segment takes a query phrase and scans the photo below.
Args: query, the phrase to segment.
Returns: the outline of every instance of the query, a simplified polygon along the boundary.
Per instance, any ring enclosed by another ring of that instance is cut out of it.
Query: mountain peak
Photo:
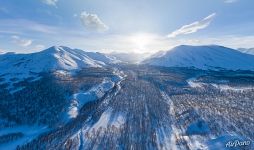
[[[176,67],[194,67],[202,69],[215,69],[219,68],[233,70],[254,70],[254,66],[251,64],[254,64],[254,56],[246,54],[244,54],[236,50],[229,48],[217,45],[192,46],[186,45],[180,45],[168,51],[164,54],[160,55],[153,55],[156,57],[152,57],[144,61],[143,63],[157,66]]]
[[[63,51],[65,51],[71,48],[63,46],[52,46],[46,49],[41,51],[43,53],[48,53],[53,54]]]
[[[192,49],[196,49],[194,50],[201,49],[205,49],[210,48],[210,49],[214,48],[214,50],[228,49],[232,49],[230,48],[219,45],[202,45],[198,46],[192,45],[180,45],[175,47],[168,51],[170,51],[175,49],[178,50],[182,50],[186,49],[184,50],[188,49],[186,50]]]
[[[43,51],[27,54],[21,54],[9,53],[11,54],[0,55],[0,65],[1,71],[0,76],[10,75],[11,76],[22,79],[29,77],[31,72],[36,73],[52,71],[57,70],[64,70],[68,71],[77,70],[84,68],[95,67],[103,67],[109,64],[118,62],[117,60],[106,55],[101,53],[90,52],[86,52],[82,50],[76,49],[72,49],[68,47],[62,46],[52,46]],[[6,76],[6,78],[10,78],[8,77]]]

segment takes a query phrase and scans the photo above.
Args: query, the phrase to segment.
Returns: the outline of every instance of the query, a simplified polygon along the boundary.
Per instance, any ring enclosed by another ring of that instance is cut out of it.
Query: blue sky
[[[198,45],[211,44],[218,44],[234,48],[245,47],[254,47],[254,1],[250,0],[156,0],[57,0],[0,0],[0,51],[12,51],[25,53],[42,50],[53,45],[61,45],[84,49],[84,50],[108,52],[112,51],[127,52],[155,52],[161,50],[167,50],[177,45],[184,44]]]

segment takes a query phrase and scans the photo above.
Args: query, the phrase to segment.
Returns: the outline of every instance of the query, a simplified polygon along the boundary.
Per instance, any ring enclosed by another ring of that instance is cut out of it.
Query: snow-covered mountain
[[[121,60],[120,60],[113,56],[104,54],[105,53],[95,52],[85,52],[86,55],[95,60],[102,62],[106,64],[110,64],[121,63]]]
[[[244,53],[250,54],[254,55],[254,48],[239,48],[238,50]]]
[[[193,67],[203,69],[222,69],[239,70],[237,69],[244,70],[254,70],[254,57],[253,55],[245,54],[233,49],[221,46],[214,45],[202,46],[194,46],[182,45],[174,48],[166,52],[165,54],[161,53],[158,55],[155,54],[153,57],[151,57],[142,62],[145,64],[153,65],[155,66],[178,67]]]
[[[61,46],[54,46],[42,51],[29,54],[23,54],[7,53],[0,56],[0,69],[1,71],[0,76],[7,78],[13,77],[21,79],[29,77],[33,73],[37,73],[50,71],[57,70],[64,70],[69,71],[76,70],[89,67],[102,67],[108,64],[119,62],[114,58],[112,58],[101,53],[91,52],[86,52],[82,50],[76,49],[72,49],[67,47]]]

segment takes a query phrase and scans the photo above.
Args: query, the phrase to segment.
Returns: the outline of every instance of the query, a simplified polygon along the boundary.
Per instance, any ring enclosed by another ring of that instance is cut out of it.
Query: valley
[[[124,78],[116,82],[113,88],[98,100],[89,102],[82,107],[78,116],[65,125],[43,134],[29,143],[18,148],[23,150],[30,149],[113,149],[227,149],[225,146],[229,140],[242,140],[253,141],[254,135],[251,131],[254,125],[253,116],[253,88],[241,91],[237,91],[229,89],[223,90],[211,85],[214,84],[223,85],[227,80],[227,85],[236,86],[246,87],[254,87],[254,77],[244,72],[224,72],[224,74],[218,72],[184,68],[174,68],[152,67],[140,65],[121,65],[117,68],[124,74]],[[195,77],[195,83],[202,82],[202,86],[194,87],[188,84],[188,79]],[[237,74],[241,74],[242,78],[242,82],[231,79]],[[239,149],[252,149],[250,144]]]

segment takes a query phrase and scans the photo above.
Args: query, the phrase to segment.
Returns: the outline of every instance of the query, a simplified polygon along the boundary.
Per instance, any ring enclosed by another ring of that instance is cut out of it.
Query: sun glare
[[[131,43],[132,43],[134,48],[135,48],[137,52],[141,53],[145,52],[145,51],[148,47],[148,45],[152,42],[153,38],[151,35],[147,34],[135,34],[136,35],[132,35],[130,38]]]

